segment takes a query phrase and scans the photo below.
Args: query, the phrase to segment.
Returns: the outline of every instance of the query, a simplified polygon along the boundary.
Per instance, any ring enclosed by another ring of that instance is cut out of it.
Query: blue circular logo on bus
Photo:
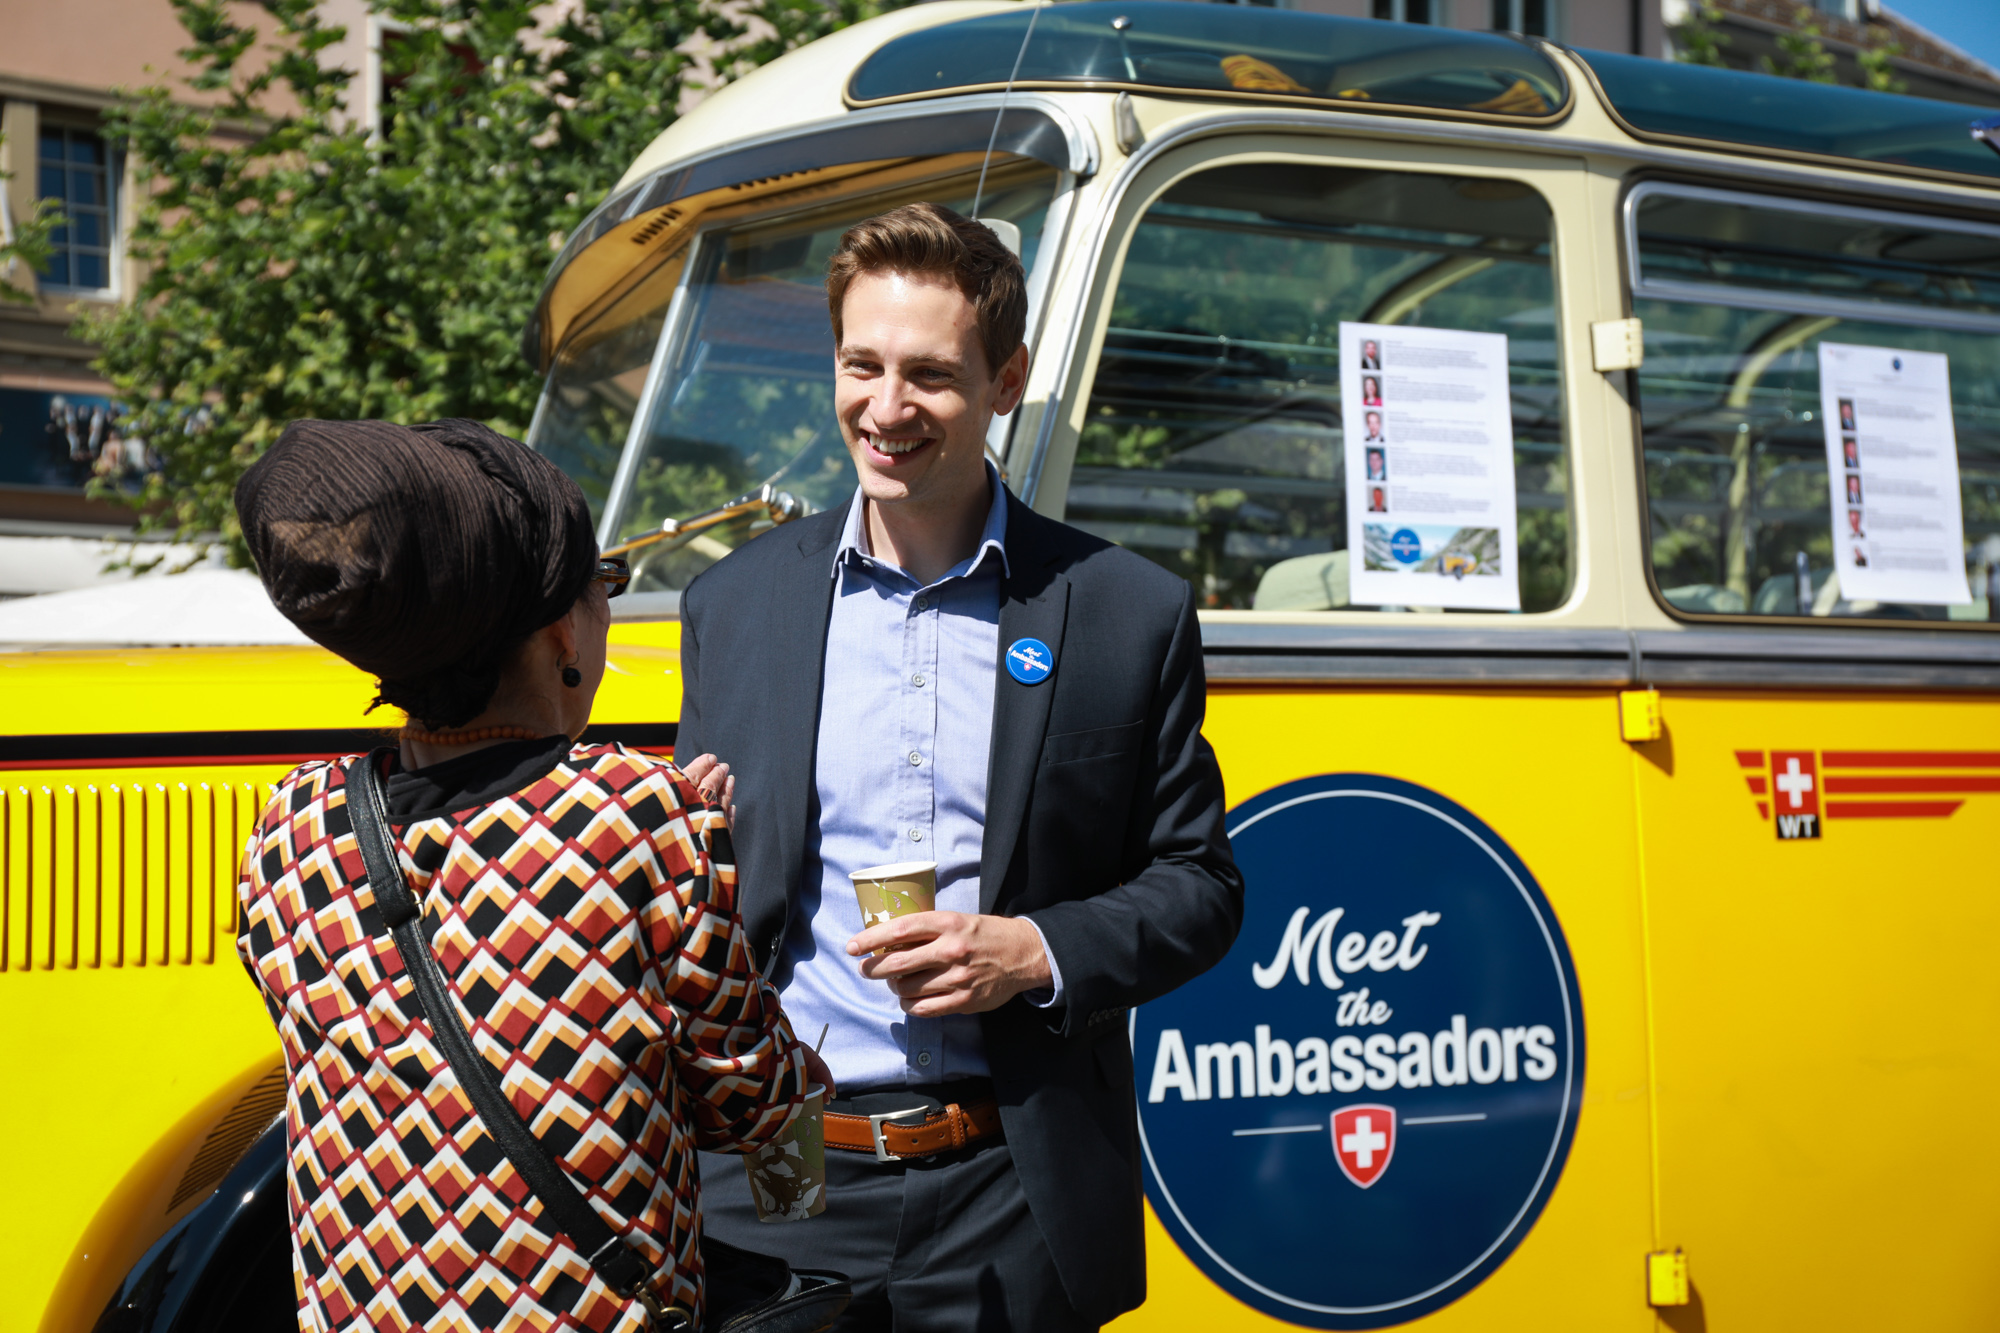
[[[1390,542],[1390,552],[1393,558],[1402,563],[1409,564],[1417,562],[1422,556],[1422,546],[1420,538],[1412,529],[1404,528],[1396,531],[1392,536]]]
[[[1247,887],[1244,925],[1231,954],[1204,976],[1135,1012],[1131,1019],[1148,1198],[1183,1250],[1216,1284],[1268,1315],[1308,1327],[1361,1330],[1400,1324],[1453,1302],[1494,1272],[1531,1229],[1560,1175],[1575,1130],[1585,1056],[1582,1017],[1572,961],[1556,919],[1524,862],[1480,819],[1434,791],[1379,775],[1309,777],[1262,794],[1230,813],[1229,835]]]

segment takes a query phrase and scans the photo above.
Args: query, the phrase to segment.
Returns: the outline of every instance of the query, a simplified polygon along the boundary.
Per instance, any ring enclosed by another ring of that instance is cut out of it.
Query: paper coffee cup
[[[826,1182],[824,1134],[824,1087],[816,1084],[809,1090],[805,1107],[781,1136],[744,1156],[751,1191],[759,1222],[772,1223],[804,1220],[821,1214],[825,1210]]]
[[[851,872],[850,878],[854,885],[861,911],[864,929],[882,924],[901,916],[935,910],[936,884],[934,862],[906,862],[867,868]]]

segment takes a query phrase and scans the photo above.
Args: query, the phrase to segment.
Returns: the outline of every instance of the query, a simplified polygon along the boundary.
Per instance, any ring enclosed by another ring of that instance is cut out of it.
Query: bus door
[[[1644,1039],[1629,756],[1617,735],[1616,694],[1630,668],[1613,579],[1584,577],[1611,554],[1578,539],[1579,453],[1570,426],[1592,378],[1563,332],[1566,300],[1589,307],[1592,241],[1563,222],[1584,215],[1585,169],[1559,158],[1357,140],[1240,137],[1165,152],[1116,204],[1069,375],[1044,389],[1066,412],[1036,463],[1035,505],[1186,577],[1202,611],[1210,684],[1206,732],[1221,759],[1249,907],[1236,949],[1209,974],[1132,1016],[1131,1041],[1152,1224],[1150,1301],[1119,1328],[1385,1327],[1428,1315],[1440,1326],[1646,1326],[1635,1281],[1648,1239]],[[1420,568],[1386,597],[1374,576]]]
[[[2000,227],[1821,200],[1756,196],[1656,180],[1631,188],[1623,202],[1646,358],[1637,378],[1653,591],[1680,631],[1640,635],[1643,669],[1662,691],[1663,739],[1637,747],[1656,1049],[1661,1244],[1686,1249],[1694,1306],[1668,1316],[1672,1327],[1991,1328],[2000,1311],[1991,1275],[2000,1226],[1990,1205],[2000,1173],[1988,1108],[2000,1093],[2000,986],[1991,951],[2000,917],[1991,852],[2000,824],[2000,645],[1991,593],[2000,563]]]

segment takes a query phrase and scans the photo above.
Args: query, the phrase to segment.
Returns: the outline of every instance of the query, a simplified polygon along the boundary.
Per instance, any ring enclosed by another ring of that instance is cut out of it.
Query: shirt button
[[[922,830],[918,828],[911,828],[908,835],[912,842],[920,843],[923,839],[924,835]]]
[[[919,1052],[917,1059],[918,1064],[923,1067],[928,1067],[932,1061],[931,1053],[927,1051]]]
[[[929,598],[920,596],[915,601],[915,608],[919,611],[927,610],[929,605]]]
[[[911,677],[911,684],[918,688],[922,688],[926,682],[925,677],[921,674],[916,674]]]
[[[919,766],[922,762],[922,757],[920,753],[916,751],[911,751],[908,757],[910,765]]]

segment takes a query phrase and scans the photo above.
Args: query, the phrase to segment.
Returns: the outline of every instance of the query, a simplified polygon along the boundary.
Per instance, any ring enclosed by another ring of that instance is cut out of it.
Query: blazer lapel
[[[770,828],[775,837],[772,880],[741,886],[744,916],[776,910],[782,922],[788,920],[800,880],[812,790],[826,638],[833,594],[832,549],[842,528],[838,522],[814,525],[795,538],[796,558],[780,562],[773,571],[764,610],[764,645],[757,657],[772,670],[765,683],[764,772],[769,775]],[[782,907],[764,900],[773,891],[785,895]],[[730,669],[731,664],[719,663],[708,669]]]
[[[1040,532],[1043,520],[1010,495],[1007,545],[1011,575],[1002,586],[987,795],[981,862],[980,912],[993,913],[1016,846],[1037,770],[1055,691],[1062,688],[1063,642],[1069,598],[1069,579],[1055,567],[1057,553]],[[1049,678],[1030,686],[1015,680],[1004,664],[1008,647],[1022,638],[1037,638],[1050,647],[1055,663]]]

